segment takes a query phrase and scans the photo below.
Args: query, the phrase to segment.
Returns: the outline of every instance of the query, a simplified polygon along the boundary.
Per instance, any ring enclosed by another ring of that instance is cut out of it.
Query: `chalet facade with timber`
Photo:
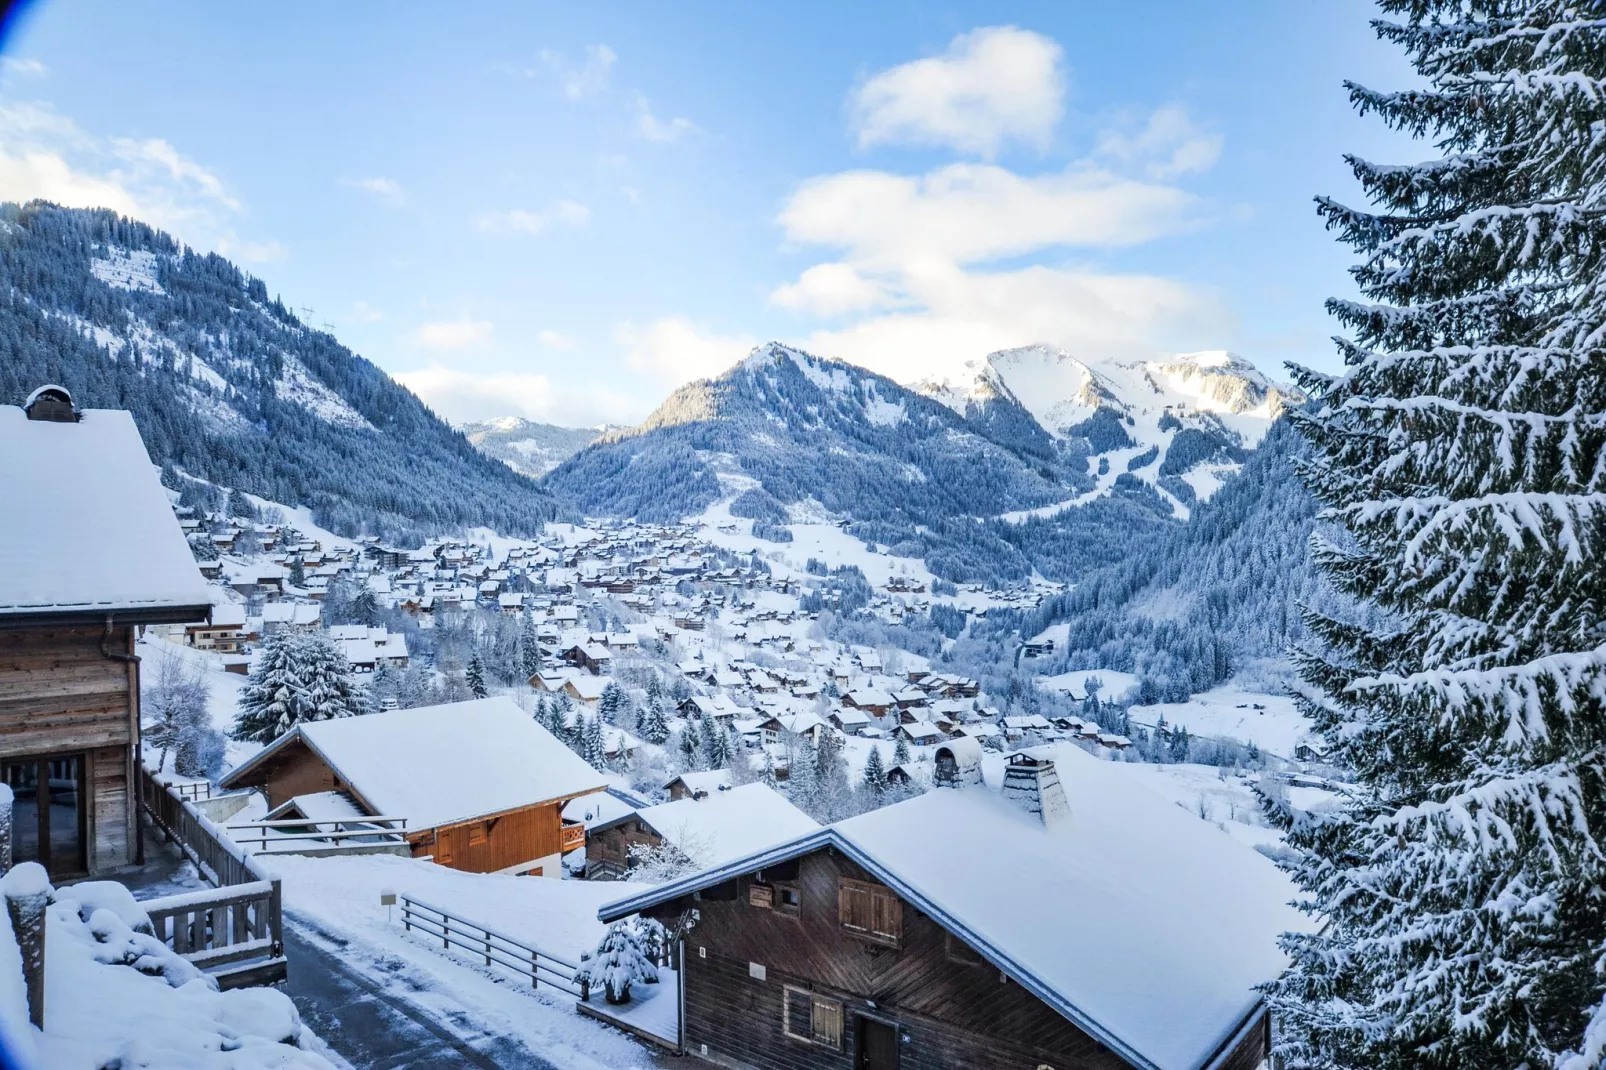
[[[222,788],[257,788],[265,794],[270,810],[330,791],[346,795],[364,816],[405,819],[404,833],[414,856],[465,871],[562,877],[561,856],[585,846],[585,826],[561,817],[568,801],[604,788],[605,779],[506,697],[497,697],[299,725],[221,779]]]
[[[1289,888],[1268,861],[1091,757],[1056,751],[1053,759],[1015,756],[1003,772],[1001,791],[976,784],[944,787],[603,907],[598,916],[607,922],[639,912],[660,919],[677,936],[682,1004],[681,1049],[714,1065],[763,1070],[930,1070],[955,1066],[1028,1070],[1254,1070],[1269,1054],[1269,1019],[1254,987],[1284,968],[1276,935],[1302,921],[1286,904]],[[1125,828],[1111,826],[1135,791],[1152,796],[1122,818]],[[1067,794],[1057,785],[1061,768],[1083,783]],[[1134,859],[1134,838],[1160,853]],[[1115,788],[1117,806],[1099,797]]]
[[[45,864],[53,881],[104,874],[140,860],[136,782],[140,750],[140,664],[135,650],[140,626],[207,621],[212,599],[129,412],[76,409],[66,389],[45,386],[22,407],[0,406],[0,728],[0,779],[13,790],[13,858]]]

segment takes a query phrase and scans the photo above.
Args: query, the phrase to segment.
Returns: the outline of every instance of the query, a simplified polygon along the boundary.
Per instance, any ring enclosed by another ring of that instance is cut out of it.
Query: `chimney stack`
[[[25,401],[23,406],[27,419],[34,421],[53,422],[79,422],[80,415],[75,408],[72,397],[66,388],[53,384],[48,384],[35,389]]]
[[[1046,827],[1052,828],[1070,819],[1070,807],[1053,762],[1022,753],[1011,756],[1006,767],[1002,790],[1004,796],[1029,813],[1040,818]]]

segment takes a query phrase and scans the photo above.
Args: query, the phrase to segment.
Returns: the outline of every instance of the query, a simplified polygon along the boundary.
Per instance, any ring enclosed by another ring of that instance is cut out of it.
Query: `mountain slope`
[[[1300,604],[1332,605],[1337,597],[1319,581],[1307,555],[1317,507],[1290,464],[1305,445],[1287,420],[1270,426],[1259,448],[1249,455],[1240,474],[1178,526],[1147,545],[1135,545],[1120,563],[1085,577],[1074,589],[1045,602],[1022,633],[1030,636],[1059,623],[1068,630],[1052,665],[1045,661],[1043,670],[1102,668],[1136,673],[1147,682],[1145,701],[1180,701],[1225,679],[1256,659],[1281,657],[1303,633]]]
[[[541,477],[605,433],[609,428],[573,428],[535,422],[519,417],[500,417],[493,420],[461,424],[460,430],[477,449],[522,474],[534,478]]]
[[[867,370],[770,342],[719,378],[682,387],[637,428],[605,436],[550,473],[543,484],[580,512],[662,520],[693,514],[723,497],[744,494],[745,515],[817,519],[836,516],[859,538],[927,561],[935,572],[953,579],[1010,579],[1028,575],[1038,564],[1023,532],[1000,518],[1019,511],[1047,507],[1093,488],[1083,445],[1051,437],[1011,398],[966,415]],[[1121,546],[1084,536],[1090,522],[1102,530],[1163,525],[1169,512],[1166,502],[1135,484],[1065,521],[1094,564],[1111,560]],[[1054,536],[1046,523],[1033,531]]]
[[[926,381],[914,388],[974,420],[1001,407],[1027,411],[1046,435],[1062,440],[1083,440],[1094,457],[1100,492],[1109,490],[1121,473],[1130,472],[1172,500],[1178,516],[1216,491],[1288,406],[1303,400],[1295,389],[1274,383],[1243,358],[1224,352],[1192,353],[1151,361],[1080,360],[1061,350],[1039,345],[996,352],[971,365],[971,378],[958,383]]]
[[[71,210],[38,202],[0,206],[0,401],[18,403],[41,382],[60,382],[81,405],[131,409],[153,459],[191,475],[288,504],[310,506],[318,523],[346,535],[369,531],[398,538],[484,525],[509,534],[532,533],[558,512],[551,498],[533,482],[480,453],[411,394],[326,333],[310,330],[267,294],[266,287],[218,255],[199,255],[152,228],[105,211]]]

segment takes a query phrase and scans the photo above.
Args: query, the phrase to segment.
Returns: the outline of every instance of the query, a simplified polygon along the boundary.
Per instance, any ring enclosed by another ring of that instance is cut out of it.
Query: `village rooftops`
[[[1085,1031],[1143,1070],[1183,1070],[1211,1066],[1258,1011],[1257,985],[1276,978],[1288,964],[1276,941],[1284,931],[1313,929],[1313,921],[1287,904],[1295,889],[1267,859],[1145,787],[1116,766],[1065,745],[1031,752],[1052,753],[1068,804],[1069,814],[1050,826],[989,786],[935,788],[913,799],[867,813],[605,905],[598,918],[615,920],[828,847],[839,850]],[[975,845],[985,845],[985,864],[978,864]]]
[[[120,410],[86,410],[76,423],[29,419],[22,408],[0,405],[0,499],[6,506],[0,525],[0,626],[53,618],[112,617],[123,623],[185,623],[206,620],[213,601],[130,414]]]
[[[783,795],[759,781],[698,796],[690,796],[638,810],[633,817],[645,823],[664,839],[682,850],[701,866],[719,866],[730,860],[749,855],[818,829],[818,824]]]
[[[286,749],[302,743],[318,755],[373,813],[407,818],[409,830],[436,827],[601,790],[605,779],[509,698],[499,697],[393,711],[301,724],[224,777],[223,787],[256,783],[256,773]]]

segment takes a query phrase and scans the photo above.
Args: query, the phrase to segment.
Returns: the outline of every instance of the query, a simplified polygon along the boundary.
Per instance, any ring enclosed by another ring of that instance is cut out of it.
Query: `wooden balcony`
[[[564,821],[561,831],[561,851],[565,854],[572,850],[584,848],[586,842],[586,830],[584,824],[579,822]]]

